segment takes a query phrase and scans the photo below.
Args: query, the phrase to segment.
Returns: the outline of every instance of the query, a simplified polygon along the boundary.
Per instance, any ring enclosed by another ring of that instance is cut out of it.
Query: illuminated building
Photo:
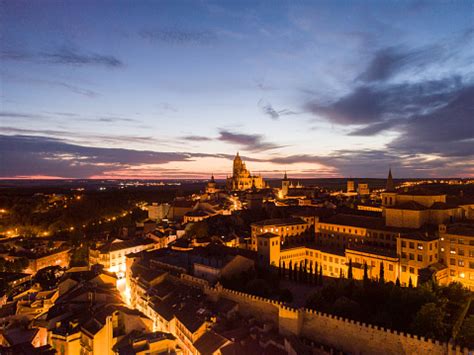
[[[233,173],[232,177],[227,178],[226,185],[229,190],[237,190],[244,191],[252,188],[253,185],[257,189],[261,189],[265,187],[264,181],[262,177],[260,176],[251,175],[250,171],[247,169],[245,164],[237,153],[233,163]]]
[[[301,218],[297,217],[289,217],[291,218],[270,219],[257,222],[251,224],[251,243],[250,250],[257,250],[257,236],[267,233],[272,233],[281,236],[281,241],[285,242],[288,238],[300,236],[304,233],[311,230],[311,225],[307,222]]]
[[[449,267],[448,277],[449,282],[455,281],[461,283],[474,292],[474,223],[456,223],[451,225],[439,225],[440,245],[440,258],[443,263]]]
[[[99,264],[103,265],[106,270],[117,273],[119,272],[123,273],[126,269],[126,254],[134,253],[149,249],[155,248],[158,243],[152,239],[148,238],[137,238],[130,240],[124,240],[116,239],[110,243],[107,244],[96,249],[90,249],[89,256],[89,261],[90,265]]]

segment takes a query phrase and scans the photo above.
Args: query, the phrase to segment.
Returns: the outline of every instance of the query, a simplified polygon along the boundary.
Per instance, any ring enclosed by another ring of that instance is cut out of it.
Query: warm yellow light
[[[72,226],[68,229],[71,231],[75,230],[74,229],[74,227]]]
[[[461,278],[465,278],[465,273],[461,272],[463,273],[459,273],[461,274],[459,275]]]

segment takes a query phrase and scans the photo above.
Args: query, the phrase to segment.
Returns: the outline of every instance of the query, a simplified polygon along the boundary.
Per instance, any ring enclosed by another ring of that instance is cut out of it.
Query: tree
[[[380,264],[379,281],[382,285],[385,282],[384,277],[384,265],[382,261]]]
[[[282,263],[280,260],[278,268],[278,278],[281,279],[282,277]]]
[[[400,287],[401,286],[399,277],[397,277],[395,285],[398,287]]]
[[[411,288],[413,288],[413,285],[412,280],[410,275],[408,287]]]
[[[322,265],[320,265],[319,272],[319,277],[318,281],[319,285],[323,285],[323,272]]]
[[[363,279],[363,283],[365,287],[367,286],[369,282],[368,273],[368,266],[366,262],[364,262],[364,270]]]
[[[319,263],[315,262],[315,265],[313,277],[313,281],[314,285],[318,285],[318,264]]]
[[[307,268],[307,262],[305,259],[304,263],[303,276],[303,282],[306,283],[307,281],[307,277],[308,273]]]
[[[285,279],[286,277],[286,265],[285,261],[282,261],[281,277],[281,278]]]
[[[466,317],[462,325],[459,333],[458,334],[457,340],[461,342],[464,346],[470,348],[468,349],[473,349],[474,347],[474,315],[469,315],[471,316]]]
[[[289,280],[293,280],[293,269],[292,262],[290,259],[289,266],[289,273],[288,271]]]
[[[353,279],[352,261],[350,258],[349,262],[348,273],[348,279]]]
[[[446,325],[444,322],[445,314],[444,307],[441,307],[435,303],[431,302],[423,305],[420,309],[416,314],[413,320],[411,327],[412,331],[416,334],[422,335],[430,338],[437,339],[443,339],[446,334]]]

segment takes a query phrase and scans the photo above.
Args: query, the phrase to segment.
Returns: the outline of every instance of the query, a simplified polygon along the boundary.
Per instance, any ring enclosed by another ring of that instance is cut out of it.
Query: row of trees
[[[318,285],[322,285],[323,281],[323,270],[320,264],[318,269],[318,263],[309,263],[305,262],[297,263],[293,264],[291,260],[287,265],[283,260],[279,266],[278,270],[278,274],[280,279],[288,279],[294,281],[310,284]]]
[[[284,261],[281,261],[278,268],[278,274],[280,279],[289,279],[289,280],[317,285],[321,285],[323,282],[323,272],[322,265],[318,265],[317,261],[314,263],[305,261],[298,263],[294,263],[290,260],[288,264]],[[383,284],[385,283],[385,277],[384,264],[383,261],[380,265],[379,275],[377,281],[378,283]],[[368,273],[368,265],[364,262],[363,271],[364,269],[363,278],[363,284],[367,285],[370,280]],[[347,278],[351,280],[353,277],[353,267],[352,260],[349,260]],[[339,278],[341,279],[346,278],[341,267],[340,269]],[[413,288],[412,280],[410,277],[408,287]],[[400,281],[397,277],[396,286],[400,287]]]

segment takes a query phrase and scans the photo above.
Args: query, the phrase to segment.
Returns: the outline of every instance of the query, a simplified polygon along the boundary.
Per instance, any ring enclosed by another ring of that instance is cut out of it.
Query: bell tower
[[[282,198],[285,198],[288,194],[290,183],[290,182],[288,179],[286,171],[285,172],[282,182],[281,193]]]

